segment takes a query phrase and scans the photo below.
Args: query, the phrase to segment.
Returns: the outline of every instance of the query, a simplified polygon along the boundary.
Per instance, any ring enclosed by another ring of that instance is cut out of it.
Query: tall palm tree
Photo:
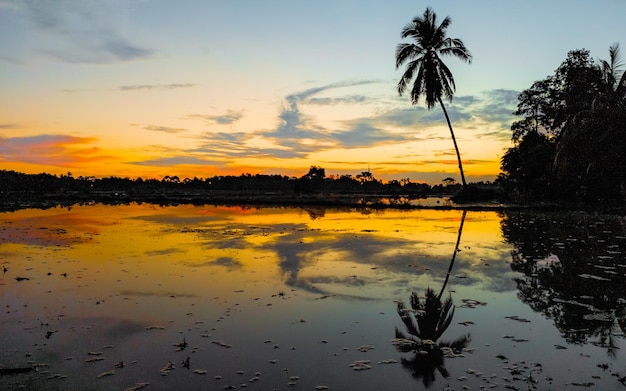
[[[406,25],[402,30],[401,38],[413,38],[414,43],[399,43],[396,49],[396,70],[407,61],[407,67],[397,87],[400,96],[404,93],[411,81],[415,78],[410,94],[412,104],[417,104],[420,96],[424,95],[426,105],[429,110],[439,103],[444,113],[454,145],[458,161],[463,187],[467,187],[460,154],[449,116],[443,103],[442,95],[451,101],[455,90],[455,83],[451,72],[439,56],[452,55],[466,62],[471,63],[472,56],[460,39],[446,37],[446,31],[451,22],[448,16],[438,26],[436,15],[429,6],[422,16],[415,17],[412,22]]]

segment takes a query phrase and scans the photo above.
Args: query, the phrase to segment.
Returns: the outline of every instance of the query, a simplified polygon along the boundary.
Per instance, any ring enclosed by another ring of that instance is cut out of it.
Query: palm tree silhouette
[[[449,374],[444,365],[445,357],[454,357],[462,352],[463,348],[467,347],[471,339],[469,334],[452,341],[440,340],[451,323],[454,315],[455,306],[450,295],[442,301],[442,296],[449,279],[458,252],[466,211],[463,211],[454,252],[452,256],[446,277],[439,294],[436,294],[432,288],[427,288],[424,297],[420,298],[414,290],[410,297],[410,308],[407,308],[403,302],[398,302],[397,311],[408,333],[401,332],[396,326],[393,343],[400,352],[415,352],[411,359],[402,358],[401,362],[404,367],[412,372],[413,377],[421,378],[425,387],[429,387],[435,379],[436,370],[444,377],[448,378]]]
[[[439,55],[453,55],[464,61],[471,63],[472,56],[460,39],[446,37],[446,31],[451,22],[448,16],[437,26],[436,15],[429,6],[422,16],[416,16],[413,21],[405,26],[400,34],[402,38],[411,38],[416,42],[398,44],[396,50],[396,69],[408,61],[406,69],[399,82],[397,87],[399,94],[403,94],[415,76],[415,80],[410,93],[412,104],[417,104],[420,96],[424,95],[427,108],[430,109],[439,103],[444,113],[449,128],[456,152],[463,187],[467,187],[460,154],[449,116],[442,100],[443,95],[451,102],[455,89],[455,84],[452,73],[441,59]]]
[[[623,71],[622,67],[624,65],[620,58],[620,48],[618,42],[609,47],[609,60],[600,60],[600,69],[605,90],[604,92],[609,104],[615,105],[626,103],[626,72]]]

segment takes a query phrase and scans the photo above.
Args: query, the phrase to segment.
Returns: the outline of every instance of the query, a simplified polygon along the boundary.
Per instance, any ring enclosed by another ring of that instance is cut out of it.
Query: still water
[[[392,210],[376,211],[317,208],[254,208],[209,206],[97,205],[42,210],[30,209],[0,214],[0,372],[0,389],[163,390],[284,389],[321,390],[498,389],[624,389],[626,370],[623,329],[626,325],[626,257],[626,218],[585,214],[439,210]]]

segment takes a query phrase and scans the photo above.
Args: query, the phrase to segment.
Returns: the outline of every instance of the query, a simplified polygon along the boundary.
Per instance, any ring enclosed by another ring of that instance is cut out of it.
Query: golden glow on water
[[[212,295],[230,294],[234,287],[252,282],[279,290],[282,283],[315,291],[337,289],[331,281],[340,281],[353,287],[351,294],[368,296],[359,284],[397,278],[407,272],[432,274],[433,262],[445,262],[452,255],[461,219],[461,211],[420,210],[416,211],[385,210],[365,213],[333,209],[252,208],[193,206],[162,207],[145,204],[120,206],[86,205],[67,209],[25,210],[3,215],[1,248],[12,268],[42,272],[32,258],[46,259],[45,272],[63,273],[68,269],[90,284],[84,284],[79,291],[85,296],[99,296],[119,294],[117,286],[133,282],[120,291],[148,294],[198,296],[206,294],[209,279]],[[475,252],[497,248],[498,216],[494,213],[475,213],[466,219],[462,243]],[[467,260],[473,264],[480,263],[481,255]],[[432,277],[441,278],[438,271]]]
[[[305,373],[313,378],[301,381],[308,389],[328,382],[334,389],[359,388],[388,388],[390,379],[395,379],[395,389],[411,389],[414,381],[400,365],[377,366],[375,377],[350,376],[336,368],[349,368],[352,361],[366,359],[374,362],[400,357],[390,341],[399,322],[395,301],[407,299],[412,290],[422,294],[428,287],[449,292],[457,308],[445,338],[454,338],[470,331],[478,349],[459,364],[448,360],[451,371],[480,366],[491,359],[490,368],[499,368],[498,354],[521,355],[529,361],[541,347],[563,343],[550,322],[519,301],[511,263],[511,246],[503,241],[501,216],[495,212],[466,212],[455,210],[351,210],[313,207],[295,208],[252,208],[179,205],[181,206],[129,205],[89,205],[42,210],[30,209],[0,214],[0,304],[5,312],[0,319],[0,365],[21,365],[15,357],[48,363],[51,373],[69,374],[56,389],[83,389],[86,379],[96,379],[103,389],[124,389],[144,381],[165,388],[198,388],[201,378],[183,371],[165,376],[158,371],[171,361],[180,369],[180,362],[191,356],[192,367],[230,380],[215,385],[241,384],[240,368],[249,373],[261,372],[270,389],[286,384],[294,373]],[[493,335],[508,334],[539,339],[526,350],[518,344],[501,351]],[[128,363],[105,380],[97,377],[113,368],[118,359]],[[87,352],[103,351],[106,356],[99,365],[91,362]],[[32,380],[35,387],[53,384],[38,372]],[[478,300],[486,306],[463,308],[464,299]],[[531,322],[510,325],[512,314],[518,314]],[[365,344],[376,347],[366,354],[355,348]],[[175,349],[183,338],[190,343],[186,350]],[[463,223],[459,251],[454,250]],[[470,319],[478,326],[469,328],[463,321]],[[287,376],[280,368],[290,368]]]

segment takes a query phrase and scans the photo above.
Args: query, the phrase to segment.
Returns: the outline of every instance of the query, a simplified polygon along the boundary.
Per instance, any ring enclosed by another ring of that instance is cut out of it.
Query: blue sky
[[[395,69],[395,50],[402,28],[430,5],[441,19],[448,15],[452,20],[448,36],[461,38],[474,56],[471,65],[451,58],[445,60],[455,75],[457,90],[449,109],[469,180],[493,179],[498,174],[499,158],[510,143],[510,126],[518,92],[552,73],[571,50],[587,48],[594,58],[607,58],[609,46],[626,38],[626,2],[618,0],[580,1],[367,1],[270,1],[33,0],[0,0],[0,168],[29,172],[72,173],[76,175],[162,177],[169,174],[184,177],[247,173],[303,175],[311,165],[323,166],[328,174],[357,174],[370,168],[377,179],[402,179],[435,183],[448,176],[458,178],[454,151],[441,109],[410,105],[409,97],[399,97],[395,88],[402,71]]]

